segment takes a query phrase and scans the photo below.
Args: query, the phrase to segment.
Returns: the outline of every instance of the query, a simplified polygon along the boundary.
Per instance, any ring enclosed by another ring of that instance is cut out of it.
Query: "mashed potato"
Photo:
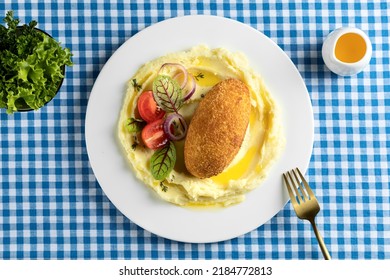
[[[264,85],[260,76],[251,69],[245,56],[241,53],[234,53],[223,48],[211,49],[204,45],[199,45],[188,50],[169,54],[158,58],[143,65],[130,80],[118,124],[118,135],[120,142],[124,149],[124,153],[138,178],[146,185],[150,187],[164,200],[182,206],[226,206],[238,203],[243,201],[247,192],[260,185],[269,172],[270,168],[282,151],[284,144],[279,111],[273,99]],[[134,116],[137,105],[138,96],[144,91],[152,89],[152,82],[163,63],[181,63],[196,78],[197,88],[192,98],[187,101],[179,111],[189,123],[200,101],[215,84],[227,78],[234,78],[243,81],[249,88],[251,99],[251,110],[249,124],[240,150],[228,167],[221,173],[213,177],[202,179],[192,176],[186,169],[183,156],[184,140],[174,142],[177,153],[177,159],[174,169],[164,181],[155,180],[151,174],[150,167],[150,158],[154,151],[144,147],[139,136],[128,132],[125,125],[127,119]]]

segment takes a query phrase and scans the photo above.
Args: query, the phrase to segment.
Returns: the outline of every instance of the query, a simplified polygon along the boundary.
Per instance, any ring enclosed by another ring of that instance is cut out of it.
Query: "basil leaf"
[[[161,107],[164,111],[169,112],[177,112],[183,103],[182,90],[178,82],[174,80],[170,77],[165,75],[158,75],[153,82],[153,96],[159,107]]]
[[[141,131],[146,124],[143,120],[137,119],[132,117],[128,119],[127,120],[125,125],[128,131],[132,133]]]
[[[176,160],[176,149],[173,143],[174,142],[169,142],[169,144],[162,148],[158,150],[152,155],[150,163],[152,176],[157,180],[163,181],[169,174],[172,170],[175,164]]]

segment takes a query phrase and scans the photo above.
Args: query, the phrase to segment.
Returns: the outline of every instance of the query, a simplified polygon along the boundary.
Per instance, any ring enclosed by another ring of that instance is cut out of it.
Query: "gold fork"
[[[322,237],[317,228],[315,222],[315,217],[320,210],[319,204],[313,192],[302,174],[298,168],[297,168],[283,174],[284,181],[287,187],[291,202],[296,213],[298,218],[307,220],[311,223],[323,255],[326,260],[330,260],[331,257],[322,238]]]

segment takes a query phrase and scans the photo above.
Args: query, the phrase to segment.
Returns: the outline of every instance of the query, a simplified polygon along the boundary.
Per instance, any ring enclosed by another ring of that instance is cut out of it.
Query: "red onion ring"
[[[180,86],[181,86],[182,90],[186,85],[188,80],[188,73],[185,67],[182,65],[178,63],[164,63],[160,68],[159,73],[164,71],[164,68],[171,67],[176,68],[178,69],[172,74],[174,77],[178,77],[178,75],[183,74],[184,76],[183,80]],[[178,71],[177,70],[179,70],[179,72],[178,73],[174,73]]]
[[[189,74],[190,79],[188,79],[188,81],[184,89],[187,89],[187,92],[183,93],[186,95],[183,98],[184,101],[186,101],[191,98],[194,93],[196,89],[196,83],[195,79],[193,75]]]
[[[183,100],[186,101],[191,98],[191,97],[194,93],[196,89],[196,84],[195,79],[187,70],[184,66],[178,63],[164,63],[160,68],[159,73],[164,72],[164,69],[171,67],[175,69],[177,70],[173,71],[173,77],[172,78],[180,83],[180,86],[183,91],[184,95]],[[181,84],[179,79],[182,75],[183,77]],[[169,74],[171,74],[170,71]]]
[[[168,116],[165,121],[163,127],[165,133],[168,137],[169,139],[173,141],[177,141],[181,140],[186,136],[187,130],[187,124],[185,120],[182,115],[174,113]],[[176,131],[174,126],[174,131],[171,130],[172,125],[177,126],[178,130],[177,128]]]

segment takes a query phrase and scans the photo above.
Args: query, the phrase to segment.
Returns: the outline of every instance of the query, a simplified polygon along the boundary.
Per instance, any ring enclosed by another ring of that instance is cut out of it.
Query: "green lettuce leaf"
[[[164,75],[158,75],[153,82],[153,96],[158,105],[166,112],[177,112],[183,104],[182,91],[177,81],[168,76]]]
[[[125,126],[130,133],[134,133],[142,131],[143,128],[146,124],[146,122],[141,119],[138,119],[131,117],[126,120]]]
[[[156,151],[152,156],[150,162],[151,173],[154,178],[161,181],[165,179],[167,177],[174,167],[176,160],[176,150],[174,145],[173,142],[169,142],[166,146]]]
[[[28,106],[32,109],[39,109],[52,99],[56,94],[64,76],[65,66],[73,66],[71,59],[72,55],[68,48],[62,48],[59,42],[35,28],[37,23],[33,21],[28,25],[18,26],[19,20],[13,18],[13,12],[9,11],[4,19],[8,27],[0,25],[0,68],[0,108],[6,108],[9,114],[15,112],[19,108]]]

